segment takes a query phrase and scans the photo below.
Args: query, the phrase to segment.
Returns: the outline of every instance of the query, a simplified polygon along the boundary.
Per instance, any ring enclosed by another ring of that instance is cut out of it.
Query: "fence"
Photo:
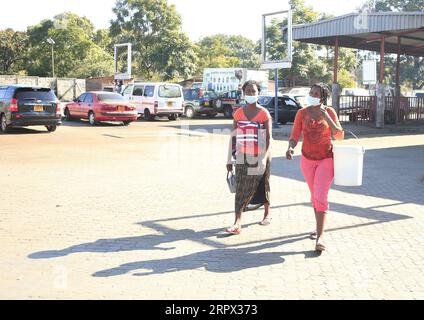
[[[338,110],[339,118],[341,122],[357,124],[368,123],[375,123],[376,119],[375,120],[377,101],[377,96],[339,96],[339,108]],[[397,97],[389,96],[385,98],[385,109],[384,118],[385,124],[396,124],[406,122],[417,121],[424,120],[424,97]]]
[[[85,79],[52,78],[34,77],[27,76],[5,75],[0,75],[0,85],[17,84],[45,87],[50,88],[54,90],[58,98],[63,101],[71,101],[85,92],[86,86]]]
[[[405,122],[417,121],[424,120],[424,97],[395,97],[391,96],[386,98],[385,122],[389,124],[395,124]]]
[[[374,122],[375,118],[377,102],[377,98],[374,96],[339,96],[339,106],[338,111],[340,122],[363,123]]]

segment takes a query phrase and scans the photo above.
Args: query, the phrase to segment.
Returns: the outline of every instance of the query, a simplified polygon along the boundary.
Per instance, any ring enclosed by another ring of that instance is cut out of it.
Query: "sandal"
[[[258,223],[262,226],[269,226],[271,223],[272,218],[265,218],[262,222]]]
[[[317,240],[316,247],[316,251],[317,251],[321,252],[326,251],[326,247],[324,243],[321,239],[321,238]]]
[[[225,230],[228,234],[235,235],[240,235],[241,231],[241,228],[233,226],[234,227],[228,228]]]

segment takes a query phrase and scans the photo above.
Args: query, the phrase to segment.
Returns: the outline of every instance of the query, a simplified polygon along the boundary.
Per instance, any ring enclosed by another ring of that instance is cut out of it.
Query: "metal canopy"
[[[385,34],[385,47],[384,51],[387,53],[398,53],[398,48],[400,54],[420,57],[424,56],[424,12],[381,12],[377,13],[354,13],[330,19],[307,24],[293,26],[293,40],[313,44],[334,46],[337,36],[340,47],[345,47],[379,52],[381,49],[381,35]],[[398,37],[400,40],[400,47],[398,47]]]

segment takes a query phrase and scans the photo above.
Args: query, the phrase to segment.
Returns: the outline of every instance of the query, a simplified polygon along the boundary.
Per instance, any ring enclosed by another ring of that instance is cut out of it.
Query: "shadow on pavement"
[[[93,277],[111,277],[126,274],[138,270],[150,270],[145,272],[141,272],[133,274],[135,276],[146,276],[156,274],[160,274],[205,268],[208,271],[218,273],[230,273],[253,268],[281,264],[285,262],[284,256],[303,255],[307,258],[319,257],[318,253],[310,251],[298,252],[292,252],[254,253],[257,251],[268,249],[299,241],[304,240],[305,236],[277,242],[264,244],[248,248],[228,249],[216,249],[192,254],[175,258],[136,262],[125,264],[115,268],[99,271],[93,274]]]
[[[124,125],[120,122],[101,122],[97,124],[95,125],[97,126],[91,126],[88,121],[89,120],[74,119],[70,121],[63,121],[62,127],[67,127],[114,127],[123,127]]]
[[[423,195],[424,185],[421,181],[424,174],[422,162],[424,159],[424,146],[418,146],[404,147],[381,149],[367,150],[365,154],[364,167],[363,186],[359,187],[345,187],[333,186],[331,190],[336,190],[351,194],[354,194],[385,199],[399,202],[398,205],[412,203],[420,205],[424,205],[424,199]],[[284,158],[274,158],[272,165],[272,175],[303,182],[305,181],[300,170],[300,157],[296,157],[293,161],[288,161]],[[348,213],[352,210],[342,211]]]
[[[0,138],[1,136],[14,135],[39,135],[50,134],[54,134],[47,131],[47,129],[43,126],[34,127],[36,126],[33,127],[38,129],[31,129],[24,127],[16,127],[9,129],[8,133],[6,134],[0,134]],[[58,131],[60,128],[59,126]]]

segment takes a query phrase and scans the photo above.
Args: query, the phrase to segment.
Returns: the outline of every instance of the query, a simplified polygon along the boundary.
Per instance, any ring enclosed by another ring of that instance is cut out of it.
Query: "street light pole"
[[[54,53],[54,44],[52,44],[52,73],[54,79],[55,77],[55,68]]]
[[[52,77],[55,78],[55,69],[54,52],[54,46],[55,42],[52,38],[48,38],[47,41],[50,45],[51,43],[52,59]]]

